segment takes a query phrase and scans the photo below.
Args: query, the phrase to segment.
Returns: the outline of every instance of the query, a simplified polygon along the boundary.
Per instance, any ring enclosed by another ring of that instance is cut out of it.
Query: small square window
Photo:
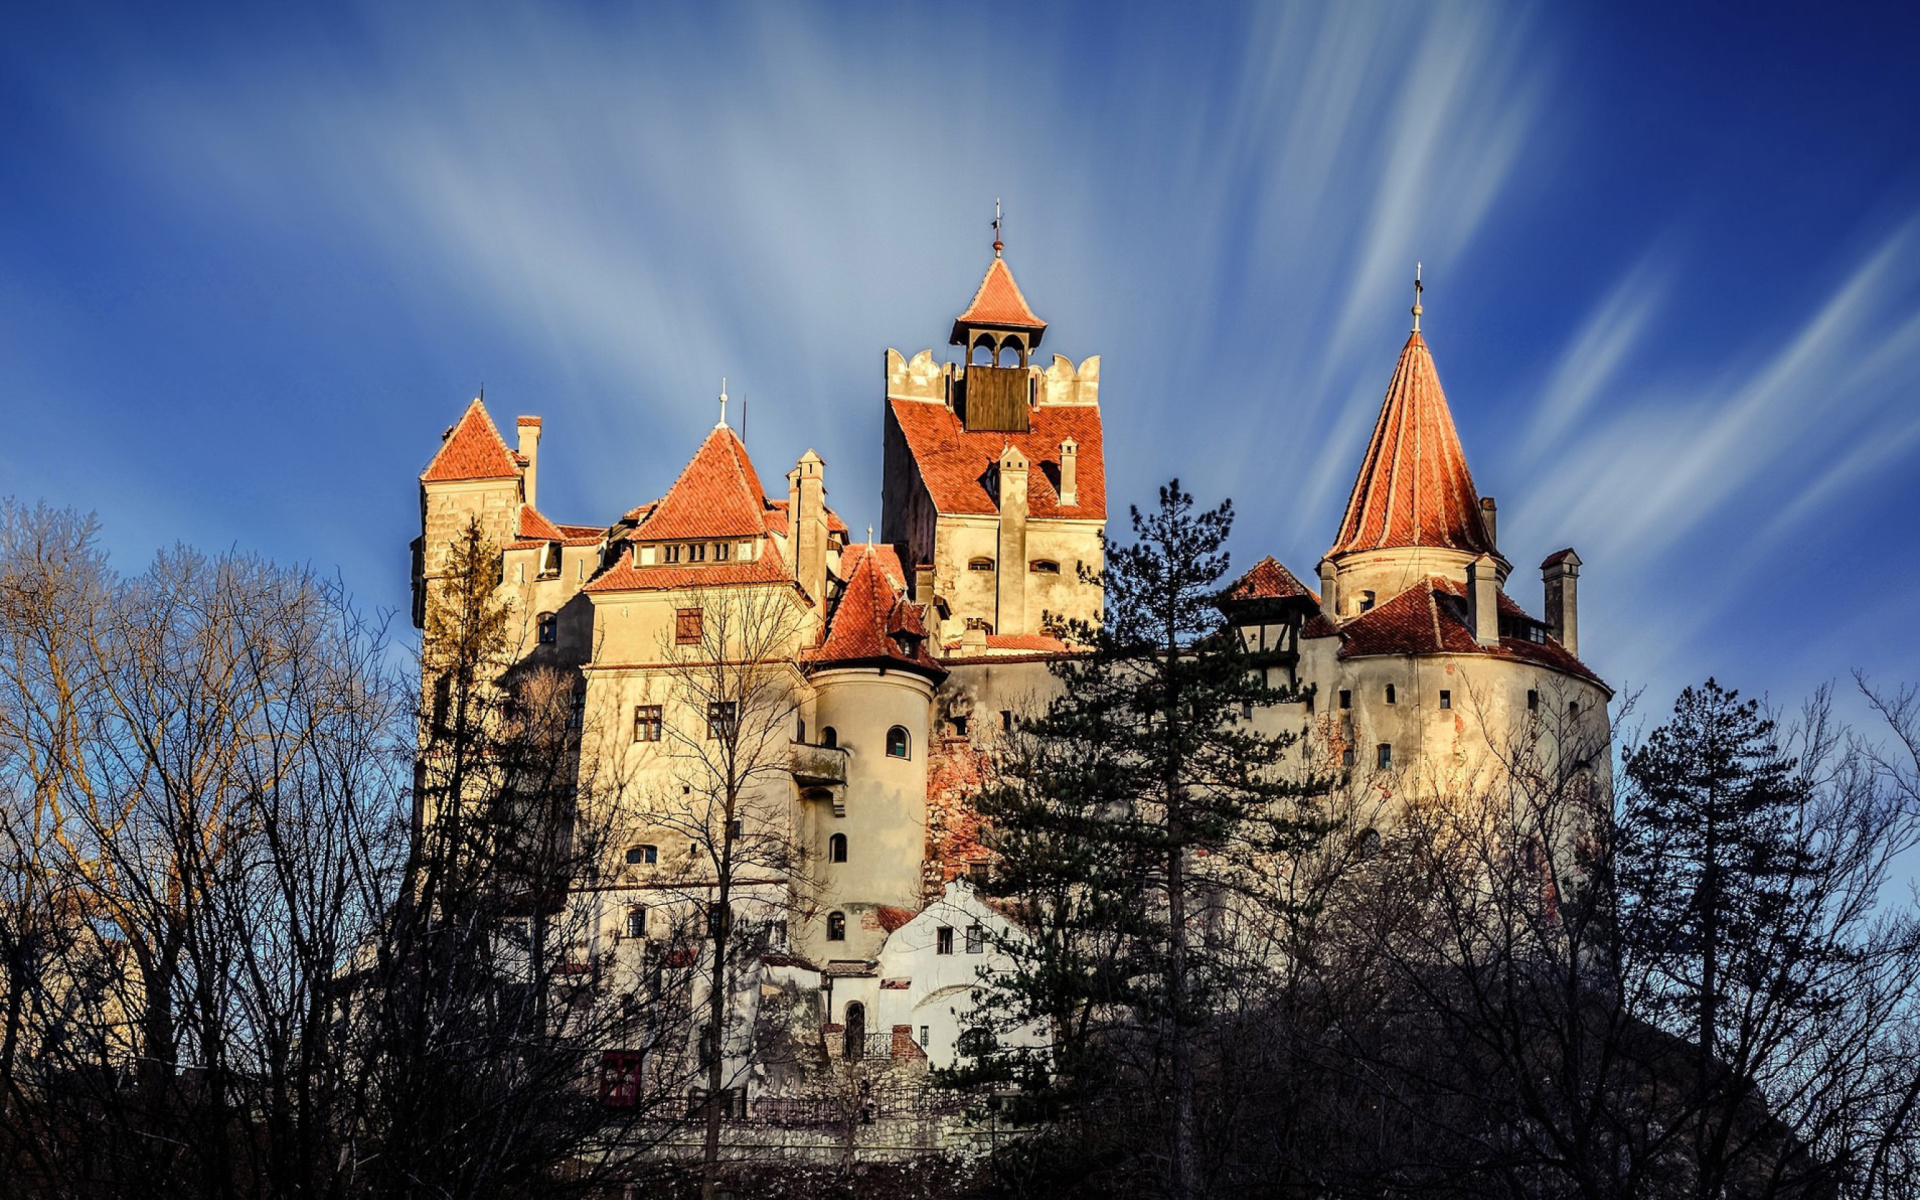
[[[940,955],[950,955],[954,953],[954,931],[952,927],[942,926],[937,929],[936,938],[936,953]]]
[[[1340,689],[1338,699],[1339,708],[1343,710],[1351,709],[1352,703],[1352,694],[1350,689]]]
[[[677,645],[687,645],[698,644],[703,638],[703,610],[697,607],[678,609],[676,613],[675,638]]]
[[[731,701],[715,701],[708,704],[707,713],[707,735],[709,739],[723,741],[732,737],[737,724],[735,703]]]
[[[1570,700],[1568,703],[1568,714],[1570,718],[1577,718],[1580,713],[1580,706],[1578,700]]]
[[[657,742],[661,740],[663,728],[663,709],[661,705],[640,705],[635,708],[634,742]]]
[[[1451,695],[1450,690],[1443,689],[1439,693],[1439,707],[1442,709],[1451,709]]]

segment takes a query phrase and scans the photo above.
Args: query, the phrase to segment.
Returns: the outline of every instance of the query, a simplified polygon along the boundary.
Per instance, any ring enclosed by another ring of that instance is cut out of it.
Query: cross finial
[[[726,377],[724,377],[719,397],[719,419],[715,428],[727,428],[726,409],[728,398],[726,387]]]
[[[1414,282],[1415,300],[1411,310],[1413,318],[1413,332],[1420,332],[1420,321],[1423,311],[1421,296],[1424,290],[1421,280],[1422,264],[1416,261],[1416,277]]]
[[[993,223],[994,237],[993,247],[996,258],[1001,257],[1004,246],[1002,238],[1002,210],[1000,198],[996,197],[995,207],[996,213]]]

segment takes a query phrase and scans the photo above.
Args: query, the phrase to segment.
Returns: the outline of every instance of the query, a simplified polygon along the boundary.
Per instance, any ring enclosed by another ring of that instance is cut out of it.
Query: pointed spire
[[[1430,353],[1421,333],[1414,331],[1405,344],[1391,380],[1337,538],[1328,556],[1389,547],[1421,546],[1454,549],[1475,554],[1498,553],[1483,520],[1480,501]]]

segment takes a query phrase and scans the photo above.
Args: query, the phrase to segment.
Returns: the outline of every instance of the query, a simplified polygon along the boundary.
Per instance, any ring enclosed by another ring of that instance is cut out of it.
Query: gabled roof
[[[1269,555],[1245,573],[1227,591],[1224,598],[1228,603],[1253,601],[1303,599],[1317,605],[1318,597],[1281,564]]]
[[[936,508],[942,514],[995,514],[998,508],[986,484],[989,468],[998,462],[1003,448],[1011,442],[1029,459],[1028,510],[1032,517],[1104,519],[1106,514],[1102,424],[1098,407],[1090,405],[1042,405],[1031,409],[1031,427],[1027,432],[967,431],[958,415],[941,404],[895,398],[888,402]],[[1063,507],[1058,492],[1060,444],[1070,437],[1076,444],[1076,504]]]
[[[1456,549],[1471,553],[1498,553],[1482,522],[1478,495],[1429,351],[1419,331],[1411,334],[1398,360],[1336,540],[1328,555],[1390,547],[1424,546]]]
[[[766,528],[767,499],[744,445],[731,428],[720,424],[712,430],[666,494],[651,509],[634,535],[645,540],[747,537],[762,534]]]
[[[967,342],[966,328],[973,326],[1020,329],[1040,334],[1048,325],[1033,313],[1004,260],[996,253],[969,307],[955,320],[951,343],[963,345]]]
[[[441,446],[420,477],[422,482],[449,482],[453,481],[518,478],[520,464],[517,455],[507,447],[481,401],[476,397],[446,436]]]
[[[1433,575],[1366,612],[1341,623],[1337,628],[1303,629],[1303,636],[1338,636],[1342,643],[1336,656],[1341,659],[1386,655],[1483,654],[1528,662],[1606,686],[1593,671],[1550,636],[1537,642],[1525,637],[1509,636],[1505,630],[1521,624],[1540,625],[1504,592],[1496,593],[1504,630],[1497,646],[1480,646],[1467,620],[1465,586],[1453,580]]]
[[[926,651],[927,634],[917,607],[905,596],[903,578],[893,549],[862,546],[852,560],[844,589],[830,619],[825,640],[808,658],[815,667],[869,665],[912,670],[937,680],[947,674]],[[903,650],[898,635],[906,635],[912,651]],[[843,556],[843,568],[850,556]]]
[[[676,564],[638,565],[635,560],[636,547],[629,546],[621,552],[616,562],[581,590],[590,593],[668,590],[682,588],[702,588],[754,584],[792,584],[791,575],[772,538],[763,536],[754,559],[694,564]]]

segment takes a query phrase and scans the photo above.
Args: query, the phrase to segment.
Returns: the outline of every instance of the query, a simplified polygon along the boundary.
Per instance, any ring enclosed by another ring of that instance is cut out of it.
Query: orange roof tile
[[[879,665],[914,670],[937,679],[946,673],[928,654],[925,645],[927,635],[916,606],[904,596],[904,588],[889,570],[887,558],[874,547],[864,547],[854,557],[846,585],[834,610],[822,645],[808,657],[815,666]],[[901,648],[902,634],[912,650]]]
[[[1090,405],[1041,405],[1030,410],[1032,427],[1028,432],[966,431],[959,417],[944,405],[896,398],[889,405],[938,511],[949,514],[994,514],[998,508],[986,485],[987,473],[1010,441],[1033,463],[1028,476],[1028,508],[1033,517],[1104,519],[1106,514],[1102,424],[1099,409]],[[1057,490],[1060,444],[1069,437],[1077,443],[1076,504],[1063,507]]]
[[[767,504],[766,495],[745,448],[731,427],[715,426],[665,496],[654,505],[635,535],[647,540],[741,537],[765,533]]]
[[[762,537],[758,554],[750,561],[733,560],[695,564],[638,565],[634,559],[635,548],[629,546],[613,565],[582,589],[587,592],[650,591],[757,584],[792,583],[791,576],[772,538]]]
[[[530,539],[559,541],[567,538],[565,532],[529,505],[521,505],[518,535],[519,539]]]
[[[1498,553],[1482,522],[1478,495],[1428,348],[1419,332],[1413,332],[1404,347],[1391,380],[1337,538],[1328,555],[1388,547],[1417,546],[1449,548],[1474,553]]]
[[[1225,598],[1228,602],[1265,600],[1306,599],[1318,604],[1317,596],[1281,564],[1269,556],[1258,563],[1237,580],[1227,591]]]
[[[968,308],[955,321],[952,338],[953,344],[964,345],[967,340],[965,329],[969,326],[981,326],[1022,329],[1038,333],[1046,329],[1047,324],[1032,312],[1003,258],[996,254]]]
[[[422,482],[442,482],[489,479],[511,479],[519,476],[518,456],[508,449],[480,400],[476,398],[445,437],[441,446],[420,477]]]
[[[1480,646],[1467,620],[1465,587],[1454,580],[1436,576],[1428,578],[1369,611],[1340,624],[1336,634],[1343,640],[1337,656],[1341,659],[1381,655],[1481,654],[1525,661],[1605,685],[1593,671],[1549,636],[1541,642],[1503,632],[1497,646]],[[1499,609],[1507,629],[1523,624],[1539,625],[1515,602],[1503,592],[1498,594]]]

